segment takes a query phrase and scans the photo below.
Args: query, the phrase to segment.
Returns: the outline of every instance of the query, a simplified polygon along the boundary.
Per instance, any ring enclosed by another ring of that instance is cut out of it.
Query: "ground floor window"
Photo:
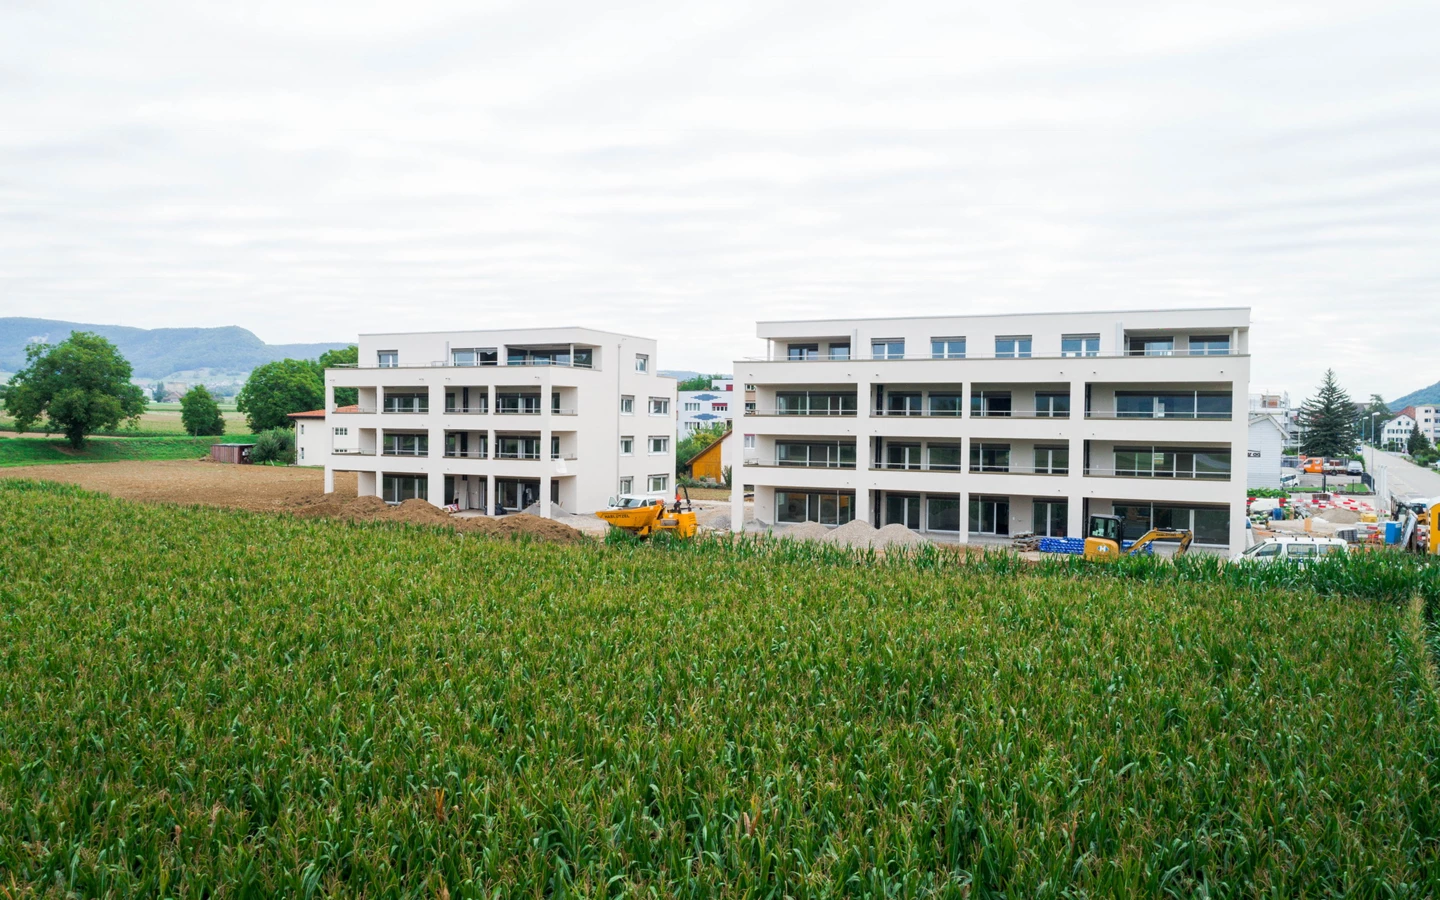
[[[1054,537],[1067,537],[1068,511],[1068,502],[1053,500],[1034,500],[1033,531],[1038,535]]]
[[[657,492],[665,492],[668,487],[668,476],[663,474],[648,476],[647,483],[647,491],[652,493]]]
[[[619,484],[618,489],[620,494],[629,494],[633,493],[633,477],[623,477],[619,479]]]
[[[1123,540],[1136,540],[1152,529],[1175,530],[1192,530],[1197,544],[1229,545],[1230,512],[1228,507],[1188,507],[1143,503],[1115,503],[1113,507],[1114,514],[1121,519]]]
[[[512,511],[520,510],[538,502],[540,494],[540,485],[538,480],[497,479],[496,484],[497,500],[498,504],[502,509]]]
[[[776,490],[775,494],[776,518],[777,523],[800,523],[811,521],[827,525],[844,524],[854,519],[854,493],[787,491]]]
[[[915,494],[886,493],[885,505],[886,513],[885,524],[900,524],[910,529],[918,530],[920,526],[920,496]]]
[[[932,495],[927,497],[927,530],[932,531],[959,532],[960,528],[960,496],[956,495]]]
[[[409,499],[428,500],[428,478],[424,476],[402,475],[393,475],[385,474],[382,479],[382,498],[389,503],[399,503]]]
[[[969,503],[969,533],[1001,535],[1009,535],[1009,499],[1004,497],[972,496]]]

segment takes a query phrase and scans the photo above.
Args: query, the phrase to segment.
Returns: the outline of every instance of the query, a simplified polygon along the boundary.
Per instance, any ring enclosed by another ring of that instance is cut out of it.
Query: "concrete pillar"
[[[551,515],[551,495],[553,477],[548,473],[542,476],[540,480],[540,496],[539,500],[540,508],[540,516],[548,519]],[[548,455],[548,449],[545,454]]]
[[[432,471],[425,475],[427,486],[427,499],[432,505],[442,507],[447,503],[449,498],[444,497],[444,475]]]
[[[485,507],[483,511],[488,515],[493,514],[495,510],[497,501],[496,486],[494,474],[484,476],[486,484],[485,499]]]
[[[854,509],[854,518],[869,522],[872,518],[870,486],[873,480],[871,468],[875,463],[873,456],[873,433],[875,420],[872,416],[872,384],[868,379],[862,378],[857,383],[857,411],[855,432],[856,448],[856,467]],[[852,343],[852,357],[856,351]]]
[[[744,498],[745,470],[743,466],[744,449],[742,444],[737,454],[732,471],[731,516],[731,531],[737,533],[743,531],[745,518],[744,513]]]
[[[328,494],[333,493],[335,489],[334,484],[334,470],[332,466],[327,464],[324,470],[324,493]]]
[[[1072,537],[1083,537],[1085,533],[1084,508],[1084,499],[1087,494],[1084,475],[1086,435],[1088,431],[1088,424],[1085,415],[1085,397],[1087,381],[1081,379],[1070,382],[1071,416],[1064,428],[1069,437],[1069,473],[1065,481],[1065,489],[1067,500],[1067,536]]]
[[[331,380],[327,377],[324,389],[324,403],[323,405],[327,415],[333,412],[335,408],[335,399],[334,401],[335,388]]]
[[[960,494],[959,527],[958,542],[961,544],[968,544],[969,524],[969,509],[968,507],[970,495],[968,491],[962,490]]]

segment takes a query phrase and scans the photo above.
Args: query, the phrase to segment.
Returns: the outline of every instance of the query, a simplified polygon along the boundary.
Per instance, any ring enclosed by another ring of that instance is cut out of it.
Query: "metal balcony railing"
[[[530,359],[530,360],[503,361],[479,363],[456,363],[452,361],[434,360],[422,365],[381,364],[375,363],[338,364],[328,367],[338,369],[389,369],[412,368],[492,368],[515,367],[549,367],[581,369],[599,371],[600,367],[590,363],[566,362]]]
[[[495,453],[494,459],[513,460],[538,460],[542,458],[539,452],[528,452],[506,451],[501,450]]]
[[[745,410],[745,416],[775,416],[798,417],[855,417],[858,413],[854,410],[833,411],[827,410],[811,411],[807,410],[803,411],[773,408],[756,409]]]
[[[871,465],[871,469],[883,471],[930,471],[949,472],[953,473],[963,471],[963,466],[959,464],[880,461]]]
[[[971,464],[968,469],[969,473],[980,474],[1021,474],[1044,475],[1069,475],[1069,466],[1056,466],[1042,467],[1018,465]]]
[[[1240,356],[1250,355],[1227,351],[1223,352],[1209,349],[1191,350],[1150,351],[1149,352],[1122,350],[1079,352],[974,353],[941,355],[932,353],[865,355],[853,355],[841,358],[833,358],[826,356],[797,357],[783,356],[764,356],[744,357],[744,361],[769,362],[814,363],[864,361],[916,361],[961,362],[969,360],[1024,359],[1115,358],[1128,357],[1140,358],[1171,357]]]
[[[352,414],[375,414],[378,410],[374,407],[366,407],[362,408],[357,406],[356,408],[337,408],[330,411],[333,414],[345,415]]]
[[[1149,479],[1220,481],[1230,481],[1232,472],[1163,471],[1128,469],[1118,469],[1111,467],[1088,466],[1084,470],[1084,475],[1088,477],[1142,478]]]
[[[383,408],[381,413],[389,415],[393,414],[404,415],[427,415],[429,411],[428,407],[410,408]]]
[[[1109,410],[1086,410],[1085,419],[1162,419],[1173,420],[1228,421],[1233,418],[1233,412],[1192,412],[1188,413],[1156,412],[1140,412]]]
[[[539,407],[530,408],[528,407],[517,407],[497,406],[495,411],[497,415],[533,415],[537,416],[542,414],[543,409]]]
[[[760,467],[830,469],[856,469],[855,462],[782,460],[775,458],[763,458],[758,457],[746,457],[745,466]]]
[[[390,449],[385,449],[382,453],[383,456],[390,457],[429,457],[428,449],[420,450]]]
[[[488,458],[488,453],[484,450],[470,450],[462,451],[454,449],[447,449],[443,455],[447,458],[480,459],[484,459]]]
[[[372,449],[368,450],[357,448],[334,448],[331,455],[352,456],[367,456],[372,457],[376,455],[376,451]]]
[[[870,415],[878,417],[903,418],[919,417],[924,418],[962,418],[962,411],[958,409],[954,410],[937,410],[933,409],[917,410],[897,410],[886,409],[873,411]]]
[[[488,414],[488,407],[485,405],[477,406],[448,406],[444,409],[445,414]]]
[[[972,410],[970,418],[1016,418],[1035,419],[1070,418],[1071,413],[1067,410]]]

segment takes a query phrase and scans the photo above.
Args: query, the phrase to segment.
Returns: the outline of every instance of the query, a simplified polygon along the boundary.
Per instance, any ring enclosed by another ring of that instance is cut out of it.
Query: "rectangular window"
[[[976,417],[1010,417],[1012,410],[1012,399],[1009,392],[989,391],[972,391],[971,406],[971,416]]]
[[[535,415],[540,414],[541,397],[537,394],[497,393],[496,400],[496,414]]]
[[[1010,468],[1010,444],[972,442],[970,449],[970,471],[975,472],[1008,472]]]
[[[776,441],[776,466],[823,468],[855,468],[855,444],[850,442],[824,442]]]
[[[1131,356],[1169,356],[1174,354],[1174,337],[1131,337],[1129,341],[1129,351]]]
[[[670,401],[665,398],[657,398],[651,397],[649,403],[649,414],[653,416],[661,416],[670,414]]]
[[[922,469],[922,449],[920,444],[915,444],[887,442],[885,446],[885,460],[886,468],[895,469]]]
[[[853,520],[853,493],[830,493],[776,490],[775,494],[776,520],[781,523],[802,523],[808,521],[829,525],[841,525]]]
[[[395,393],[385,392],[383,411],[389,413],[424,414],[428,412],[428,393]]]
[[[623,395],[620,399],[620,413],[623,415],[634,415],[634,397],[630,395]]]
[[[593,368],[593,348],[575,348],[574,352],[573,363],[574,367],[587,368]]]
[[[1061,357],[1094,357],[1099,355],[1099,335],[1063,335],[1061,341]]]
[[[966,352],[966,339],[962,337],[950,337],[948,338],[931,338],[931,345],[932,359],[964,359]]]
[[[1070,397],[1068,393],[1037,393],[1035,400],[1035,412],[1037,418],[1065,418],[1069,416],[1070,410]]]
[[[913,494],[907,494],[887,493],[885,500],[886,524],[900,524],[909,529],[916,530],[920,527],[920,496]]]
[[[957,444],[931,444],[927,446],[928,460],[928,468],[932,470],[961,470],[962,448]]]
[[[829,359],[834,360],[849,360],[851,353],[851,345],[848,343],[830,343],[828,350]]]
[[[536,437],[497,435],[496,440],[497,449],[496,454],[496,459],[523,459],[534,460],[540,458],[540,439]]]
[[[755,449],[757,445],[756,435],[752,434],[746,434],[744,437],[744,444],[743,442],[744,449]]]
[[[1213,335],[1205,336],[1196,335],[1189,338],[1189,355],[1228,355],[1230,351],[1230,336],[1217,336]]]
[[[493,348],[487,349],[474,348],[470,349],[452,349],[452,365],[457,366],[464,366],[495,365],[497,360],[497,351]]]
[[[669,438],[660,436],[651,436],[649,439],[649,453],[652,455],[660,455],[668,452],[669,446]]]
[[[787,345],[787,361],[809,361],[818,359],[819,353],[819,347],[818,343],[809,343],[799,344],[793,343]]]
[[[428,434],[408,434],[386,433],[384,437],[383,454],[389,456],[428,456]]]
[[[1009,499],[1005,497],[972,496],[969,503],[969,531],[972,533],[998,535],[1009,535]]]
[[[334,436],[348,436],[348,427],[335,427],[333,431]]]
[[[648,355],[642,354],[636,354],[635,359],[635,371],[639,373],[648,373],[648,368],[649,359]]]
[[[997,358],[1031,358],[1032,341],[1031,336],[1001,336],[995,338],[995,354]]]
[[[904,339],[877,339],[872,341],[872,359],[904,359]]]
[[[1035,448],[1035,469],[1037,474],[1052,474],[1061,475],[1068,474],[1068,446],[1063,445],[1049,446],[1037,446]]]
[[[959,532],[959,522],[960,500],[959,495],[929,495],[927,499],[927,519],[926,526],[928,531],[953,532]]]
[[[716,402],[712,403],[711,410],[713,412],[728,412],[728,403]]]
[[[930,416],[953,417],[960,417],[963,405],[963,395],[959,393],[932,393],[928,394],[928,410]]]
[[[684,412],[699,412],[701,408],[701,404],[697,401],[685,401],[683,405]]]
[[[919,392],[907,393],[892,392],[885,395],[885,407],[884,414],[890,416],[922,416],[922,396]]]
[[[428,478],[423,476],[397,475],[385,474],[382,479],[382,498],[388,503],[397,504],[409,499],[428,500]]]
[[[627,476],[619,479],[618,488],[620,494],[629,494],[633,493],[633,477]]]
[[[853,393],[799,392],[778,392],[776,396],[776,415],[805,415],[826,416],[830,415],[851,416],[855,415],[857,394]]]
[[[663,492],[667,491],[668,485],[668,475],[662,474],[649,475],[647,481],[647,491],[652,493]]]
[[[634,440],[633,436],[624,436],[620,438],[620,454],[623,456],[629,456],[633,455],[634,449]]]
[[[1033,532],[1039,535],[1053,537],[1068,537],[1068,501],[1036,500],[1033,506]]]
[[[757,406],[754,401],[748,401],[744,403],[744,413],[747,415],[751,415],[756,412]]]
[[[385,368],[398,367],[398,351],[389,350],[378,351],[377,355],[378,359],[378,367]]]

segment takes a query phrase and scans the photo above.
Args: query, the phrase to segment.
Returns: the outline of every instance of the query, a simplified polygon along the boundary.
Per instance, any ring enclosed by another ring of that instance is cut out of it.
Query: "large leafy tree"
[[[1357,418],[1356,426],[1357,436],[1378,444],[1378,431],[1392,416],[1389,405],[1380,394],[1372,394],[1366,404],[1360,408]]]
[[[353,366],[358,364],[358,345],[349,345],[348,347],[324,352],[317,360],[317,366],[319,370],[323,387],[324,369],[341,366]],[[336,388],[334,394],[334,401],[337,406],[352,405],[358,403],[358,388]]]
[[[62,433],[76,450],[83,447],[87,435],[99,430],[118,428],[123,421],[136,421],[146,408],[145,394],[140,387],[131,383],[132,366],[107,339],[90,332],[72,332],[69,338],[57,345],[33,344],[26,349],[26,366],[11,378],[5,398],[6,407],[14,419],[16,430],[22,433],[32,428],[41,417],[46,418],[46,431]]]
[[[275,428],[289,427],[289,413],[319,409],[324,401],[323,383],[315,361],[287,359],[265,364],[253,370],[237,397],[237,409],[245,414],[251,431],[256,434]]]
[[[1355,444],[1355,431],[1354,406],[1348,395],[1337,383],[1333,370],[1327,369],[1322,383],[1314,396],[1305,400],[1300,409],[1299,422],[1302,428],[1301,449],[1305,455],[1342,458],[1348,457],[1353,451]]]
[[[680,381],[677,386],[677,390],[682,391],[692,391],[709,390],[714,379],[721,376],[700,374],[687,379]]]
[[[204,385],[195,385],[183,395],[180,401],[182,424],[189,434],[197,436],[213,436],[224,435],[225,423],[215,399]]]

